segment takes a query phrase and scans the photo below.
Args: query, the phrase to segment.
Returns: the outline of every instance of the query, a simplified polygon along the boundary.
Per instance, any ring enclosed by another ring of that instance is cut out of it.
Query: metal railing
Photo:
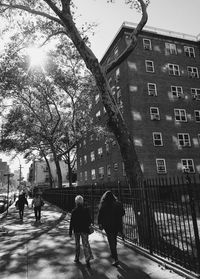
[[[106,184],[100,184],[80,186],[71,188],[55,189],[47,189],[42,193],[45,199],[54,204],[67,211],[71,211],[74,206],[74,197],[79,194],[83,195],[85,202],[89,208],[95,225],[97,221],[98,207],[101,196],[107,189],[112,190],[119,200],[123,203],[126,213],[124,217],[124,229],[125,239],[138,247],[142,247],[155,256],[160,256],[172,263],[172,262],[198,274],[200,273],[200,243],[199,239],[200,219],[200,178],[192,177],[188,180],[183,177],[169,178],[146,179],[140,187],[135,187],[130,190],[128,186],[119,182]]]

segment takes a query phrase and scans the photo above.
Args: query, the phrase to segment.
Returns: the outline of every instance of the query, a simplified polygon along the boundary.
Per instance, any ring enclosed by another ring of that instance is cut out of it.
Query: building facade
[[[31,188],[38,187],[49,187],[50,178],[49,176],[49,172],[45,161],[38,161],[34,160],[29,169],[29,176],[28,174],[30,186]],[[57,176],[56,167],[54,161],[50,159],[49,162],[50,167],[53,181],[53,186],[54,188],[58,187],[58,180]],[[68,172],[68,168],[65,162],[64,161],[60,161],[60,167],[61,169],[63,186],[65,186],[68,184],[67,177]]]
[[[118,106],[132,135],[140,164],[145,177],[154,177],[158,175],[166,175],[170,176],[182,174],[184,168],[191,173],[200,173],[200,81],[199,77],[200,63],[200,36],[196,37],[154,28],[146,27],[139,36],[136,48],[123,62],[108,75],[109,83]],[[99,135],[89,134],[79,142],[77,153],[77,163],[78,185],[119,180],[126,180],[124,167],[116,140]],[[135,25],[124,23],[107,50],[101,62],[104,66],[124,50],[130,41],[130,35]],[[91,111],[95,123],[105,124],[107,119],[99,94],[96,93]]]

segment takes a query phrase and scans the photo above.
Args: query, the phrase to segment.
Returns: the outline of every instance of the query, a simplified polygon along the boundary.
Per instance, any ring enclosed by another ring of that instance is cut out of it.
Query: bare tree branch
[[[64,26],[61,20],[59,20],[59,19],[44,12],[39,11],[35,10],[23,5],[14,5],[10,4],[0,3],[0,7],[5,7],[9,9],[17,9],[26,11],[32,14],[38,15],[44,17],[45,17],[53,21],[58,23],[63,26]],[[46,2],[50,2],[52,1],[47,1],[43,0]]]
[[[133,51],[137,44],[137,39],[139,34],[145,25],[148,19],[148,16],[146,10],[146,6],[143,0],[137,0],[140,2],[142,11],[142,17],[136,28],[135,28],[130,37],[131,38],[131,42],[130,43],[124,51],[114,60],[109,64],[105,70],[106,75],[107,74],[112,71],[115,67],[121,64],[130,54]]]
[[[45,40],[40,46],[41,47],[45,45],[47,41],[49,41],[51,38],[60,34],[64,34],[68,36],[67,32],[64,30],[60,30],[56,32],[49,35]]]

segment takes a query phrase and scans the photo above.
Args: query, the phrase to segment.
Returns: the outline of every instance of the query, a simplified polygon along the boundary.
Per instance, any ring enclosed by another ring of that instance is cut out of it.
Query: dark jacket
[[[70,235],[72,234],[72,231],[74,231],[74,233],[78,233],[82,232],[85,233],[89,233],[89,226],[90,226],[92,222],[90,214],[88,209],[81,205],[80,205],[76,207],[72,210],[70,222],[69,236]]]
[[[98,215],[98,224],[102,226],[103,229],[107,232],[115,233],[122,232],[123,228],[123,225],[122,218],[125,213],[125,211],[122,204],[120,202],[116,201],[113,202],[109,204],[104,204],[100,207]]]
[[[28,207],[28,202],[25,196],[26,195],[20,195],[18,199],[19,200],[17,200],[15,205],[20,209],[18,210],[23,210],[25,205],[25,203]]]

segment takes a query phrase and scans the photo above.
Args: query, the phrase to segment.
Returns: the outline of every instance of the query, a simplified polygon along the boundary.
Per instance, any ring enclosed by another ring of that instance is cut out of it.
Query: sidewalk
[[[67,214],[60,211],[55,207],[50,205],[44,205],[42,212],[42,217],[41,224],[35,224],[33,210],[32,208],[25,208],[25,214],[23,223],[19,221],[18,212],[13,205],[10,209],[7,217],[0,220],[0,241],[1,245],[0,254],[0,279],[86,279],[90,278],[99,279],[181,279],[186,278],[162,268],[156,263],[149,259],[119,243],[118,247],[120,263],[118,268],[112,266],[109,256],[110,253],[107,245],[107,241],[105,236],[98,232],[93,233],[90,237],[91,247],[94,255],[94,259],[91,263],[91,269],[87,269],[83,258],[81,258],[81,264],[76,264],[73,262],[74,258],[74,239],[68,236],[69,218]]]

